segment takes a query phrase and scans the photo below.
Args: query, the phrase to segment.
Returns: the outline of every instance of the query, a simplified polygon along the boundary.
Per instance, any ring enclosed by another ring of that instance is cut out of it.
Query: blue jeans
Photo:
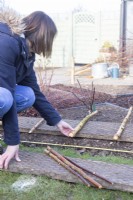
[[[33,91],[30,87],[18,85],[16,85],[15,92],[15,99],[17,108],[17,112],[20,112],[30,107],[34,104],[35,100],[35,95]],[[0,87],[0,118],[2,118],[10,109],[13,103],[13,99],[12,95],[10,91],[2,87]]]

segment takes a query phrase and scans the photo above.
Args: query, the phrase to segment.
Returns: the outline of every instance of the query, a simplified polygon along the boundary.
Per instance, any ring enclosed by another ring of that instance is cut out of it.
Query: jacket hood
[[[13,34],[21,35],[24,31],[25,26],[23,22],[22,21],[22,16],[16,12],[16,11],[11,8],[7,7],[3,7],[1,8],[0,6],[0,23],[2,23],[7,24],[10,29],[10,30],[12,33]]]

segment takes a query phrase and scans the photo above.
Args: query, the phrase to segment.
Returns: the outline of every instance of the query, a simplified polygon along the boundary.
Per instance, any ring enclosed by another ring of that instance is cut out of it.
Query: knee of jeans
[[[9,111],[13,103],[13,99],[12,95],[10,91],[4,88],[0,89],[0,117],[3,117],[4,115],[5,114]]]
[[[26,86],[24,89],[25,89],[23,93],[20,93],[22,92],[16,94],[16,97],[15,95],[17,105],[19,108],[19,110],[24,110],[22,109],[30,107],[34,104],[35,100],[35,96],[34,92],[31,88]]]
[[[31,89],[33,88],[28,87],[27,91],[26,95],[27,93],[27,98],[29,102],[30,106],[32,106],[34,104],[35,100],[35,94],[33,90]]]

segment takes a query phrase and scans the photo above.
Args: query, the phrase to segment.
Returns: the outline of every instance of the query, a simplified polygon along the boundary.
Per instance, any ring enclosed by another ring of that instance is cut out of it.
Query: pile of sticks
[[[69,171],[80,179],[84,184],[88,186],[88,187],[93,186],[100,189],[104,187],[103,186],[88,175],[88,173],[93,175],[109,183],[110,184],[111,184],[113,183],[103,177],[97,174],[96,173],[86,169],[80,166],[73,161],[71,159],[61,155],[50,147],[48,145],[46,150],[45,148],[45,153],[48,155],[57,162]]]

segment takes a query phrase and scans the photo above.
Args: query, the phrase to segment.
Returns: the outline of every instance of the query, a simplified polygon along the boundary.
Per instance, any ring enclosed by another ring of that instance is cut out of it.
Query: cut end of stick
[[[49,150],[45,149],[44,152],[44,153],[49,154],[50,153]]]
[[[74,137],[73,131],[69,133],[69,137]]]
[[[114,135],[113,139],[116,140],[118,140],[120,138],[116,135]]]
[[[98,188],[101,189],[103,188],[101,184]]]
[[[87,115],[85,115],[87,116],[83,118],[80,122],[75,128],[74,130],[69,133],[69,137],[75,137],[75,136],[83,127],[89,119],[93,116],[99,112],[97,110],[93,112]]]

